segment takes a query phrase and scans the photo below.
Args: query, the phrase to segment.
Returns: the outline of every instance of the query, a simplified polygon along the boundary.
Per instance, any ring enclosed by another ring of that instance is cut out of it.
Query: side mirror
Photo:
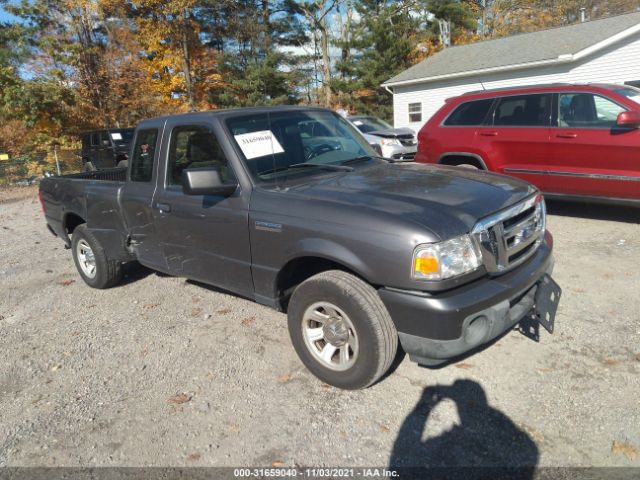
[[[220,177],[219,171],[215,168],[206,167],[208,168],[197,168],[187,169],[182,172],[182,184],[183,192],[187,195],[208,195],[223,196],[227,197],[233,194],[237,188],[237,183],[223,183]]]
[[[620,113],[617,118],[616,125],[620,127],[632,128],[636,128],[640,127],[640,111],[626,111]]]

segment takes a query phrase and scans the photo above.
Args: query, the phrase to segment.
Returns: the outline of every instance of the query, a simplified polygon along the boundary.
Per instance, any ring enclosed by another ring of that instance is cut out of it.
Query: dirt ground
[[[383,381],[364,391],[346,392],[322,384],[303,368],[290,345],[284,315],[240,298],[178,278],[166,277],[131,264],[124,284],[104,292],[87,288],[77,274],[69,251],[47,231],[33,188],[21,200],[1,202],[0,214],[0,466],[169,466],[270,466],[274,465],[335,466],[437,465],[640,466],[640,217],[640,210],[557,203],[550,204],[549,228],[555,236],[555,279],[564,289],[554,336],[542,331],[540,344],[512,331],[491,347],[460,362],[437,370],[419,367],[406,359]]]

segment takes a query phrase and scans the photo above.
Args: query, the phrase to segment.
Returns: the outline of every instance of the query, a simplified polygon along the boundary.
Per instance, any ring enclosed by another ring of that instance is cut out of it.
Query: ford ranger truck
[[[128,168],[47,178],[41,182],[39,191],[48,229],[70,249],[79,274],[90,287],[105,288],[119,284],[124,263],[134,261],[157,271],[206,283],[286,313],[292,343],[303,364],[322,381],[346,390],[368,387],[389,371],[400,346],[414,362],[435,366],[469,354],[526,320],[530,328],[542,326],[551,331],[561,291],[551,278],[553,240],[545,225],[545,204],[539,191],[529,183],[505,176],[445,166],[391,163],[379,157],[352,125],[330,110],[308,107],[269,107],[194,113],[145,120],[137,126]]]

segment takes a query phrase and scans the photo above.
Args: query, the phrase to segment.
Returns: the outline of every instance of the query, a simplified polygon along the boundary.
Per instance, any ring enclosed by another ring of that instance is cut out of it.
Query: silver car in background
[[[380,151],[383,157],[399,161],[414,161],[417,149],[417,139],[414,131],[408,128],[394,128],[386,122],[373,116],[363,115],[356,115],[346,117],[359,131],[363,133],[369,143],[375,148]]]

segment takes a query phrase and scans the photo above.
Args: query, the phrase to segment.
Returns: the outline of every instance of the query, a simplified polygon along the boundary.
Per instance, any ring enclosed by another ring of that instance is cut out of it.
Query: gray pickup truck
[[[194,113],[146,120],[137,126],[128,168],[49,178],[41,181],[40,194],[48,228],[70,248],[79,273],[89,286],[100,289],[116,285],[122,276],[122,264],[133,260],[158,271],[210,284],[287,313],[291,341],[304,365],[324,382],[346,389],[365,388],[381,378],[391,367],[400,345],[412,360],[424,365],[439,365],[483,346],[528,318],[528,329],[551,328],[561,292],[552,279],[552,236],[546,231],[544,199],[533,186],[509,177],[453,167],[390,163],[380,158],[351,124],[328,110],[309,107],[271,107]]]

